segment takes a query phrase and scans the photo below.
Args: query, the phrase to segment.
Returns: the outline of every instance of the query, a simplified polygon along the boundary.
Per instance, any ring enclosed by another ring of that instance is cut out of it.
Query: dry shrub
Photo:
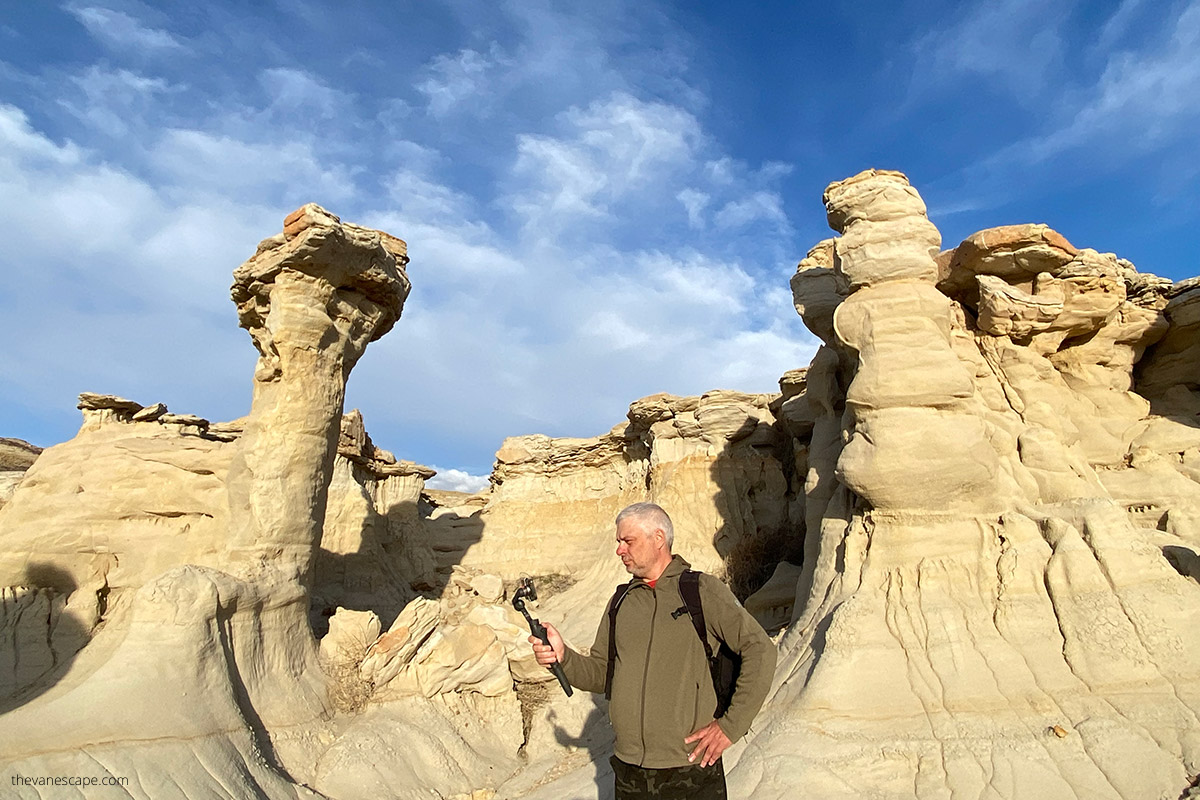
[[[801,565],[803,556],[803,536],[789,530],[783,529],[766,533],[760,532],[742,539],[730,552],[725,560],[725,580],[736,597],[742,602],[765,584],[782,560]]]
[[[328,679],[327,688],[329,701],[338,712],[354,714],[359,712],[364,708],[374,689],[373,684],[361,677],[358,662],[347,662],[333,663],[325,662],[321,664]]]

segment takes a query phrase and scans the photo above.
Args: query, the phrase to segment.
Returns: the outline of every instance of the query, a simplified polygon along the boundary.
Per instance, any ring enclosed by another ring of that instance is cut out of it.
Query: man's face
[[[621,521],[617,526],[616,535],[617,544],[616,553],[621,559],[627,571],[636,577],[645,578],[658,560],[656,529],[645,521],[634,518],[630,518]]]

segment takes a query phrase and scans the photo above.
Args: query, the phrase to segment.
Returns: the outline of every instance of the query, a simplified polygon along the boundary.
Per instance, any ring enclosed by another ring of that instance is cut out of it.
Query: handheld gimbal
[[[522,577],[513,595],[512,602],[515,609],[523,614],[529,624],[531,633],[548,646],[550,645],[547,631],[540,621],[532,617],[526,608],[525,599],[537,600],[537,592],[530,577]],[[556,662],[549,667],[557,679],[568,697],[572,696],[573,691],[565,676],[561,663]]]

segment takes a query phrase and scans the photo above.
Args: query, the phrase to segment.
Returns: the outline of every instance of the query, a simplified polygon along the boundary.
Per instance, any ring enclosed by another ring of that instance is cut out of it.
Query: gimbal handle
[[[530,627],[531,633],[542,641],[545,645],[550,646],[548,633],[545,627],[539,620],[532,617],[526,607],[524,599],[527,595],[531,599],[536,599],[537,595],[531,579],[525,577],[514,594],[512,602],[514,607],[524,615]],[[572,688],[567,680],[561,664],[557,661],[548,667],[555,676],[568,697],[573,695]]]

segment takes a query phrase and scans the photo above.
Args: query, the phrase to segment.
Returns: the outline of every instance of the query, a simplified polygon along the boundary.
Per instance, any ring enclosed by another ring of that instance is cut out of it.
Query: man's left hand
[[[683,741],[687,743],[698,742],[688,758],[691,763],[699,760],[700,766],[705,767],[715,763],[732,743],[715,720],[694,732]]]

